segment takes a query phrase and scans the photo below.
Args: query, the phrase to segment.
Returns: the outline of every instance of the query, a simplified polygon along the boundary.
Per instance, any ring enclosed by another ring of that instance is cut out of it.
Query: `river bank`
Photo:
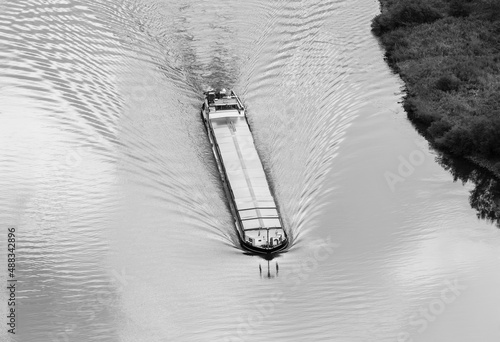
[[[379,38],[386,51],[386,60],[391,67],[405,82],[406,94],[403,100],[403,105],[410,119],[421,133],[438,149],[456,156],[464,157],[489,170],[500,178],[500,68],[500,3],[493,0],[470,1],[466,0],[431,0],[409,1],[380,0],[382,13],[373,19],[372,30]]]

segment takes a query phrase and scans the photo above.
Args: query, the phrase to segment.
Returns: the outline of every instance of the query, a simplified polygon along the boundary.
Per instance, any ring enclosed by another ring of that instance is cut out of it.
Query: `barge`
[[[238,233],[241,245],[248,250],[259,253],[272,253],[281,251],[287,247],[288,243],[287,235],[283,227],[282,220],[272,194],[260,159],[256,150],[250,127],[248,123],[244,106],[236,94],[231,90],[222,90],[217,91],[211,90],[204,93],[205,97],[201,110],[201,114],[219,170],[225,191]]]

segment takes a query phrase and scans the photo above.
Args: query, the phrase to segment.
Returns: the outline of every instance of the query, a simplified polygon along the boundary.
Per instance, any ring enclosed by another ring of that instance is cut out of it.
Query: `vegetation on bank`
[[[460,156],[467,157],[486,166],[500,176],[500,0],[380,0],[383,12],[372,20],[372,30],[380,39],[386,50],[387,61],[395,71],[399,73],[406,85],[406,94],[403,104],[408,116],[420,129],[436,148]]]

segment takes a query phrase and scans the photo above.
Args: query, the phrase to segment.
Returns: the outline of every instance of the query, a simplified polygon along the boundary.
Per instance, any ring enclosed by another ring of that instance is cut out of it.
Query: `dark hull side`
[[[239,238],[241,246],[246,249],[252,252],[262,254],[271,254],[275,253],[282,252],[288,247],[289,242],[288,241],[288,237],[285,242],[285,243],[282,244],[273,248],[267,249],[257,248],[247,243],[242,239],[240,235],[239,234]]]

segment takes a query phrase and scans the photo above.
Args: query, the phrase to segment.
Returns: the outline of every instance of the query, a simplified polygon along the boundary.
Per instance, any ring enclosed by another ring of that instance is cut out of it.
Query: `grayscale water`
[[[0,157],[1,287],[6,283],[6,239],[8,226],[17,229],[18,324],[16,336],[7,335],[4,319],[0,339],[27,342],[162,341],[411,341],[500,342],[500,232],[494,223],[476,217],[494,201],[492,181],[484,181],[478,191],[473,181],[459,182],[412,127],[400,105],[402,82],[388,69],[377,41],[370,33],[370,20],[380,11],[377,0],[314,1],[62,0],[7,0],[0,3]],[[204,88],[223,85],[234,88],[246,104],[255,140],[293,243],[287,252],[270,261],[244,253],[239,246],[213,156],[198,113]],[[6,317],[6,291],[2,291],[0,315]]]

